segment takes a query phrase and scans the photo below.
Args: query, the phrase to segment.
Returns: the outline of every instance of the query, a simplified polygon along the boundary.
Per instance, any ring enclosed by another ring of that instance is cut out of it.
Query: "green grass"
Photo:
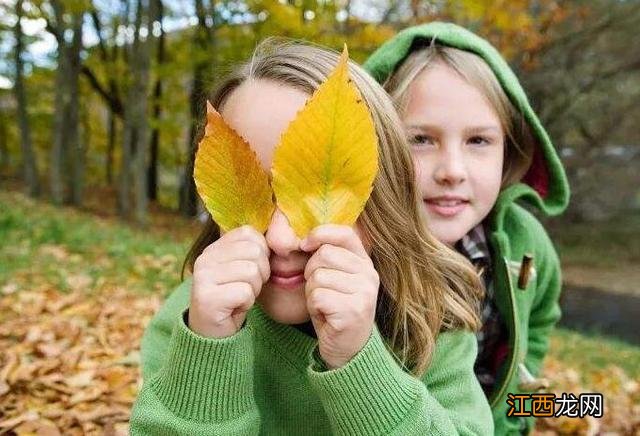
[[[20,287],[30,287],[50,284],[62,290],[68,290],[76,283],[87,283],[87,288],[102,288],[110,286],[122,286],[139,291],[167,291],[179,283],[181,263],[189,245],[189,240],[175,240],[171,237],[153,232],[135,228],[113,219],[103,219],[68,208],[60,209],[43,202],[36,202],[20,194],[0,191],[0,287],[14,282]]]
[[[557,328],[553,335],[549,356],[553,357],[567,366],[572,367],[582,374],[587,375],[603,369],[610,365],[621,367],[632,379],[640,380],[640,348],[620,340],[598,334],[586,335],[562,328]]]

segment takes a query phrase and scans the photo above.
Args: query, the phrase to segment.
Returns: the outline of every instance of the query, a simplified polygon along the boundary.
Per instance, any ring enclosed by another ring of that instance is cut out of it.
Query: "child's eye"
[[[469,139],[469,143],[473,145],[487,145],[491,143],[491,140],[487,138],[480,136],[474,136]]]
[[[409,142],[413,145],[428,145],[433,144],[433,140],[430,136],[422,134],[417,134],[409,137]]]

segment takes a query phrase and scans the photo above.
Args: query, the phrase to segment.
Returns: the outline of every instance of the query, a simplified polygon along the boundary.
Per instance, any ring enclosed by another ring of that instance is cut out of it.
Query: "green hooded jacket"
[[[534,426],[534,417],[507,417],[510,407],[507,403],[508,394],[530,394],[541,389],[546,382],[538,377],[542,361],[548,350],[550,333],[561,316],[559,301],[561,283],[559,259],[552,244],[543,227],[535,217],[515,201],[521,201],[548,215],[557,215],[564,211],[569,201],[569,188],[565,172],[549,137],[532,108],[524,91],[515,75],[497,50],[485,40],[462,27],[449,23],[435,22],[406,29],[384,44],[365,61],[364,67],[379,83],[384,83],[414,48],[433,42],[478,54],[489,66],[516,109],[520,111],[530,126],[537,140],[537,144],[530,169],[521,182],[505,188],[500,194],[490,214],[484,221],[493,258],[495,302],[508,327],[509,339],[507,356],[500,364],[494,389],[488,399],[493,413],[496,435],[529,433]],[[530,401],[526,401],[524,410],[530,411]],[[523,262],[525,256],[531,257],[531,262]],[[524,279],[525,273],[529,270],[528,280]]]

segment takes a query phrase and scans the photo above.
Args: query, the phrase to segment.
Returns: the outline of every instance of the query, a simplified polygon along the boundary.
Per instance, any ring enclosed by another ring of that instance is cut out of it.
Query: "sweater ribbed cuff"
[[[176,415],[184,419],[205,422],[219,422],[236,418],[255,406],[253,395],[253,351],[252,338],[248,328],[244,327],[232,336],[224,338],[207,338],[199,335],[189,329],[185,321],[188,311],[185,311],[175,325],[169,346],[167,360],[155,379],[151,381],[152,387],[160,401]]]
[[[321,399],[335,432],[341,435],[386,435],[403,422],[419,399],[421,382],[403,371],[385,346],[377,327],[374,327],[372,334],[362,350],[343,367],[331,370],[326,370],[319,356],[317,346],[311,357],[312,362],[307,371],[312,386]]]

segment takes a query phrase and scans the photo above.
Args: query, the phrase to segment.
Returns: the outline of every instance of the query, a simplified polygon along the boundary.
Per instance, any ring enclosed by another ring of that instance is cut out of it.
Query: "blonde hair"
[[[379,157],[379,172],[375,180],[371,195],[358,221],[367,240],[372,242],[371,258],[379,275],[381,284],[376,313],[376,323],[401,363],[417,375],[423,374],[428,366],[434,349],[437,335],[443,329],[464,328],[476,331],[479,327],[478,308],[483,294],[481,282],[468,261],[431,236],[424,224],[420,198],[414,184],[414,172],[412,160],[400,120],[389,97],[379,84],[355,63],[349,62],[350,76],[359,90],[372,115],[378,137]],[[339,58],[338,54],[329,50],[305,44],[269,39],[258,46],[251,60],[237,68],[219,87],[209,100],[218,110],[239,85],[248,80],[268,80],[298,89],[310,95],[317,89],[335,67]],[[187,256],[185,264],[192,272],[194,261],[204,248],[219,237],[219,228],[210,218],[202,233],[196,241]]]
[[[531,164],[535,143],[534,137],[528,124],[520,112],[514,107],[491,69],[481,57],[473,53],[447,46],[442,46],[432,42],[427,46],[414,50],[385,82],[383,86],[391,96],[401,115],[406,109],[409,98],[409,89],[411,84],[419,74],[432,65],[439,62],[452,69],[484,95],[495,110],[500,120],[505,136],[505,152],[502,183],[503,188],[521,180]]]

